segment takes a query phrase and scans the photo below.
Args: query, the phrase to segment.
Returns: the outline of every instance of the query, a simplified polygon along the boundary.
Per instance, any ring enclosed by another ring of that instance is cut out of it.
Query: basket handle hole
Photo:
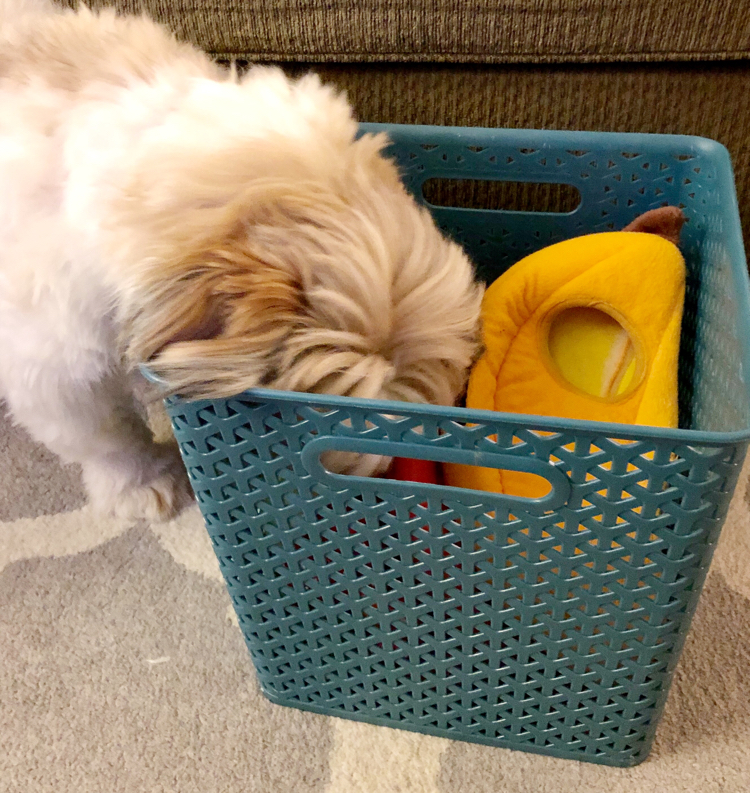
[[[571,213],[581,204],[581,194],[574,185],[562,183],[528,182],[470,179],[432,178],[425,181],[422,186],[422,195],[429,204],[438,207],[448,207],[520,212],[559,213]]]
[[[499,475],[502,480],[521,484],[522,494],[515,494],[511,488],[504,491],[509,495],[517,495],[521,502],[526,498],[545,498],[553,491],[552,483],[544,476],[528,472],[520,472],[514,468],[502,468],[490,469],[478,466],[461,465],[462,477],[466,482],[474,482],[474,488],[479,478],[483,479],[488,475],[494,479]],[[395,457],[391,465],[380,478],[393,481],[449,485],[445,480],[444,469],[441,464],[420,456],[407,458]]]
[[[546,461],[532,457],[456,448],[436,447],[419,443],[399,442],[356,437],[322,436],[307,442],[301,452],[301,463],[308,473],[317,481],[339,492],[347,488],[377,493],[385,486],[404,494],[411,494],[420,477],[383,478],[366,475],[386,468],[391,457],[406,458],[426,464],[434,463],[467,466],[481,477],[480,469],[494,469],[495,476],[499,470],[521,487],[517,494],[496,492],[495,488],[477,489],[470,483],[443,484],[430,476],[417,486],[424,492],[430,491],[442,497],[449,496],[467,502],[488,504],[488,510],[511,505],[539,514],[564,505],[570,493],[570,481],[564,471]],[[358,472],[341,474],[341,462],[354,463],[358,459],[363,464]],[[372,464],[382,461],[382,467]]]

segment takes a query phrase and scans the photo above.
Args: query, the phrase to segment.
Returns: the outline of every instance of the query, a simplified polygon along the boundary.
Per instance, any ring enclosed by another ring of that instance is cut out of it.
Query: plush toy
[[[685,282],[685,263],[676,245],[685,218],[679,209],[667,207],[643,214],[622,232],[597,233],[561,242],[534,253],[513,266],[488,288],[483,305],[485,352],[471,372],[466,407],[505,412],[549,415],[575,419],[672,427],[677,425],[677,367]],[[445,484],[529,497],[544,496],[550,487],[543,478],[524,473],[448,464],[444,468]]]
[[[443,484],[443,479],[441,466],[436,462],[424,460],[405,458],[394,458],[388,471],[385,476],[388,478],[419,483],[436,484]]]

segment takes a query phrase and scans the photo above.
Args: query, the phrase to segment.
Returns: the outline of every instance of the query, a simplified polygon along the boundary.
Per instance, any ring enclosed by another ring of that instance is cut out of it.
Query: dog
[[[405,191],[394,163],[384,155],[385,135],[360,136],[348,101],[311,74],[295,81],[276,68],[255,66],[240,78],[144,17],[119,17],[112,11],[64,10],[43,0],[0,0],[0,394],[14,419],[67,463],[80,463],[89,498],[97,508],[128,518],[170,519],[189,499],[189,484],[174,444],[156,444],[145,420],[139,366],[146,363],[168,392],[192,399],[230,396],[254,387],[447,405],[457,400],[478,347],[481,291],[463,249],[440,234],[429,214]],[[346,454],[333,463],[340,471],[369,475],[383,470],[383,459]]]

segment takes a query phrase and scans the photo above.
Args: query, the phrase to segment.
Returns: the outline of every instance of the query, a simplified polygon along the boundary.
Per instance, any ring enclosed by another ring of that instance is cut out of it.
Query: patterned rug
[[[637,768],[622,770],[451,741],[316,715],[273,705],[261,695],[207,536],[195,507],[165,526],[97,519],[86,506],[76,468],[65,468],[5,419],[0,420],[0,792],[4,793],[191,793],[597,793],[709,793],[750,791],[750,506],[746,466],[683,654],[651,758]]]

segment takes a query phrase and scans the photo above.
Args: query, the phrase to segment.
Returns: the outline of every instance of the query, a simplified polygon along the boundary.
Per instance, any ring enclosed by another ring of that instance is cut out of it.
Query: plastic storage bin
[[[724,147],[706,139],[675,136],[381,126],[368,127],[389,132],[407,185],[419,197],[425,179],[437,177],[564,183],[579,189],[582,203],[574,212],[533,214],[433,207],[438,223],[464,245],[488,280],[531,251],[581,233],[620,228],[643,211],[668,203],[682,206],[688,218],[682,245],[689,270],[680,377],[681,428],[674,430],[264,391],[213,401],[167,400],[173,426],[265,695],[280,704],[453,738],[615,765],[629,766],[646,758],[750,437],[748,282],[730,160]],[[553,490],[543,499],[527,500],[444,487],[333,475],[323,468],[319,454],[329,449],[382,453],[530,471],[547,478]]]

